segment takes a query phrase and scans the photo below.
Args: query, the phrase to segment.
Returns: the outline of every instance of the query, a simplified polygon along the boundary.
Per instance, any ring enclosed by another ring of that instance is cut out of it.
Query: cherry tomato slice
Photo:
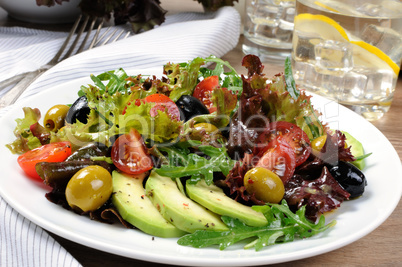
[[[217,76],[209,76],[204,79],[200,82],[198,83],[194,90],[193,95],[195,97],[198,99],[206,106],[210,113],[215,112],[217,107],[213,106],[212,96],[213,90],[219,86],[219,77]]]
[[[122,135],[117,138],[112,147],[111,152],[111,157],[114,164],[117,168],[123,172],[130,174],[139,174],[145,172],[153,168],[153,163],[151,157],[147,154],[145,145],[143,139],[136,129],[131,129],[129,133]]]
[[[166,110],[170,117],[175,120],[180,120],[180,111],[176,104],[167,96],[162,94],[153,94],[149,96],[148,96],[143,100],[146,102],[151,103],[155,103],[155,105],[151,108],[150,113],[152,117],[154,117],[158,114],[158,110],[164,111]]]
[[[52,143],[44,145],[26,152],[18,157],[17,161],[19,165],[27,175],[29,177],[33,179],[33,180],[42,181],[41,177],[36,173],[35,165],[40,162],[60,162],[64,161],[67,157],[71,155],[72,151],[71,150],[71,142],[58,142],[56,143]]]
[[[296,166],[298,166],[307,160],[311,152],[311,146],[310,141],[306,133],[300,128],[296,125],[292,123],[284,121],[276,121],[269,124],[269,128],[267,128],[266,132],[261,137],[268,141],[268,142],[275,139],[277,136],[281,136],[283,140],[287,142],[293,149],[296,157]]]
[[[278,137],[270,142],[269,142],[263,154],[259,160],[255,167],[262,167],[272,171],[279,176],[285,185],[293,175],[296,167],[296,159],[294,151],[292,147],[281,137]]]

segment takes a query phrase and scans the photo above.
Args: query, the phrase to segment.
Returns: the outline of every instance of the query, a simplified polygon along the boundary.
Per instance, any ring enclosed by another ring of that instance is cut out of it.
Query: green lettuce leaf
[[[32,132],[30,130],[30,126],[38,122],[41,116],[40,111],[36,108],[24,107],[23,110],[24,114],[24,118],[19,118],[15,120],[17,124],[14,130],[14,134],[16,138],[13,142],[6,145],[7,148],[13,153],[20,154],[37,147],[41,145],[40,141],[37,137],[33,136]]]
[[[154,103],[142,103],[138,106],[134,104],[128,106],[125,115],[119,115],[117,124],[119,128],[120,133],[124,132],[128,132],[130,128],[135,128],[144,138],[144,140],[151,142],[162,143],[172,141],[179,137],[182,125],[182,122],[177,120],[171,119],[167,112],[162,111],[158,109],[158,114],[154,117],[150,116],[150,111]]]
[[[167,75],[167,77],[170,82],[170,93],[169,97],[175,102],[183,95],[191,95],[194,89],[198,82],[198,77],[200,68],[206,61],[202,58],[197,57],[188,63],[169,63],[164,66],[164,71]]]
[[[81,88],[82,93],[86,95],[91,112],[89,120],[86,124],[78,123],[69,126],[69,134],[74,136],[81,140],[102,141],[108,143],[108,139],[112,136],[118,134],[124,134],[129,132],[130,128],[136,128],[146,141],[160,143],[175,140],[179,135],[182,125],[182,121],[172,120],[167,112],[161,111],[153,118],[150,114],[150,110],[154,104],[140,102],[136,105],[135,100],[146,96],[153,93],[153,90],[146,91],[141,89],[132,91],[127,89],[126,76],[122,75],[119,77],[108,73],[97,76],[102,84],[98,86],[91,85]],[[104,81],[108,82],[106,86],[102,87]],[[112,94],[109,89],[114,87]]]
[[[263,98],[263,104],[267,113],[268,118],[273,121],[285,121],[293,123],[300,127],[308,136],[311,140],[326,133],[327,130],[327,126],[322,124],[318,117],[322,114],[316,110],[315,110],[310,100],[311,96],[307,95],[303,89],[297,93],[297,98],[294,98],[296,95],[295,91],[291,94],[287,89],[288,89],[285,75],[281,74],[272,77],[272,82],[265,88],[259,91]],[[294,91],[294,89],[290,90]]]

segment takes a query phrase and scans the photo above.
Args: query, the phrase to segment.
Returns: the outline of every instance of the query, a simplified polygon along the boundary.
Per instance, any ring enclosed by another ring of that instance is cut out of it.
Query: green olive
[[[222,135],[218,128],[214,125],[209,123],[198,123],[193,126],[194,130],[195,131],[191,132],[191,136],[190,136],[192,140],[205,141],[213,142],[213,140],[216,140],[222,138]]]
[[[285,192],[284,185],[281,179],[273,172],[265,168],[260,167],[256,167],[251,169],[245,174],[244,179],[244,184],[247,192],[254,195],[257,199],[265,202],[274,203],[279,203],[282,199]]]
[[[214,133],[219,133],[219,129],[214,125],[209,123],[198,123],[194,125],[194,128],[197,130],[205,130],[205,132],[209,134]]]
[[[75,210],[85,212],[97,210],[99,208],[110,198],[113,188],[111,175],[104,167],[93,165],[84,168],[77,172],[70,180],[67,185],[65,193],[68,204]]]
[[[65,118],[69,109],[68,105],[64,105],[60,104],[61,105],[56,105],[50,108],[47,112],[44,118],[44,125],[47,130],[56,132],[58,130],[64,126],[64,124]]]

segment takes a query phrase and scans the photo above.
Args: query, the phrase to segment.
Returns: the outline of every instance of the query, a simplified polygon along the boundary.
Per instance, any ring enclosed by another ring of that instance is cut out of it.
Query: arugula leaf
[[[300,93],[296,86],[295,79],[294,81],[293,75],[290,58],[288,56],[285,60],[285,70],[284,68],[285,74],[286,88],[290,95],[295,99],[296,99],[299,97]]]
[[[372,155],[372,151],[371,153],[368,153],[357,157],[356,156],[354,161],[356,161],[364,159]]]
[[[215,67],[212,71],[206,68],[206,72],[200,71],[203,73],[203,77],[211,76],[212,75],[216,75],[222,79],[223,79],[222,86],[222,87],[226,88],[230,90],[238,95],[240,95],[242,90],[242,86],[243,82],[241,77],[236,71],[230,64],[230,63],[214,56],[210,56],[210,57],[205,58],[205,62],[211,62],[216,63]],[[224,67],[226,67],[230,70],[227,72],[224,71]]]
[[[200,248],[215,245],[219,246],[221,251],[233,244],[251,238],[255,238],[252,242],[247,244],[244,248],[246,249],[254,247],[257,252],[266,246],[292,241],[297,238],[307,238],[322,232],[335,225],[335,220],[325,226],[325,218],[322,214],[317,224],[308,221],[305,216],[305,207],[300,208],[295,214],[290,210],[285,200],[280,204],[268,204],[264,206],[253,206],[253,209],[262,212],[269,222],[268,226],[258,227],[253,227],[246,225],[238,220],[227,216],[222,216],[222,220],[230,229],[226,231],[218,231],[198,230],[191,234],[185,235],[178,240],[178,245],[189,246]]]
[[[313,123],[310,117],[304,116],[303,117],[305,120],[307,124],[307,125],[309,128],[312,135],[313,140],[314,139],[320,136],[320,132],[318,127]]]
[[[115,92],[128,93],[129,86],[133,83],[126,79],[130,76],[128,76],[124,69],[120,68],[119,69],[108,71],[100,74],[96,76],[94,75],[90,75],[91,80],[93,81],[95,86],[99,89],[100,93],[102,94],[106,92],[110,95],[117,93]],[[89,88],[85,86],[81,86],[81,91],[80,89],[79,95],[83,95],[86,90]],[[107,82],[106,84],[103,82]]]
[[[167,147],[160,147],[159,150],[168,154],[168,164],[162,164],[161,168],[154,169],[158,174],[164,176],[168,176],[172,178],[179,178],[189,176],[192,182],[196,183],[200,179],[204,178],[208,186],[213,183],[213,172],[221,172],[225,175],[227,175],[234,165],[234,161],[229,158],[225,147],[219,147],[219,148],[207,145],[199,145],[199,142],[190,141],[192,142],[180,142],[175,145]],[[208,158],[195,153],[190,153],[189,147],[195,146],[200,152],[208,157]]]

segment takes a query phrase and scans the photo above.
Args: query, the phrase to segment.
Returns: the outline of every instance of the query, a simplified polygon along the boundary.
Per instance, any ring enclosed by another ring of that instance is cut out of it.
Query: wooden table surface
[[[275,266],[315,266],[319,265],[332,266],[402,266],[402,200],[398,205],[390,217],[380,226],[372,232],[354,243],[325,254],[301,260],[280,264],[272,265]],[[114,255],[84,246],[55,235],[50,234],[65,248],[85,267],[94,266],[145,266],[160,267],[168,265],[146,262]],[[400,74],[394,99],[389,112],[381,119],[373,123],[388,139],[392,144],[396,150],[400,158],[402,158],[402,140],[401,136],[402,130],[402,79]],[[18,21],[8,17],[4,10],[0,9],[0,26],[20,26],[38,28],[42,28],[52,30],[68,30],[71,25],[36,25]],[[183,11],[198,11],[202,10],[198,4],[189,0],[185,1],[173,0],[162,1],[163,7],[171,13]],[[243,37],[241,37],[237,46],[231,51],[221,58],[228,61],[240,72],[245,73],[240,63],[243,55],[241,48]],[[283,67],[265,63],[265,71],[269,77],[283,70]]]

